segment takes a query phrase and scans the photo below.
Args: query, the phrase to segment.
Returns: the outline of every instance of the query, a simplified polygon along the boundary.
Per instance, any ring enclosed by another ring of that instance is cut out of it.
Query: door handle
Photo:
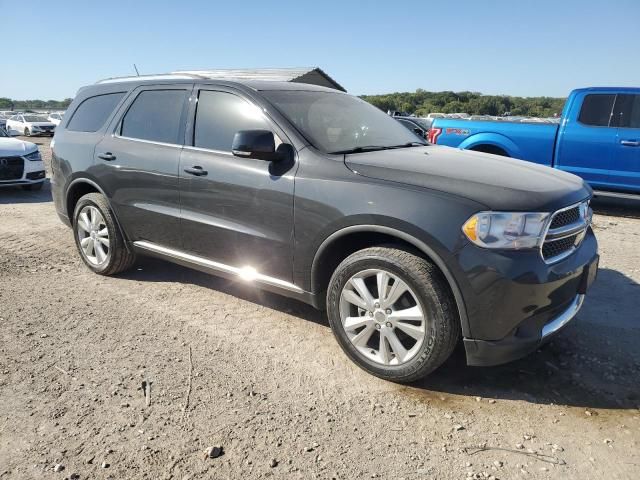
[[[623,140],[619,143],[624,146],[630,146],[635,147],[640,146],[640,141],[627,140]]]
[[[110,152],[105,152],[107,153],[99,154],[98,157],[99,158],[106,161],[112,161],[116,159],[116,156],[114,155]]]
[[[196,176],[205,176],[209,173],[200,166],[192,166],[194,167],[189,167],[184,169],[185,172]]]

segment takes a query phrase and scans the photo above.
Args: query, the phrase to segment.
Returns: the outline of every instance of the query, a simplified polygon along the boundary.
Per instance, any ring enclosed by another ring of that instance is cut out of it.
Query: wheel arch
[[[491,147],[503,151],[508,157],[515,158],[519,158],[520,149],[512,140],[504,135],[495,133],[479,133],[466,138],[459,146],[459,148],[470,150],[482,151],[481,148],[486,147]]]
[[[459,286],[456,281],[454,276],[440,255],[430,246],[423,241],[410,234],[394,228],[380,225],[355,225],[340,229],[327,237],[318,248],[313,260],[311,270],[311,289],[319,307],[324,305],[323,300],[331,275],[340,262],[349,255],[360,249],[383,244],[396,244],[408,247],[429,260],[438,268],[445,278],[451,290],[460,318],[463,334],[466,335],[469,330],[468,320],[465,303]]]
[[[116,214],[109,197],[96,181],[86,177],[80,177],[71,181],[66,190],[65,197],[65,210],[72,226],[74,222],[74,212],[76,204],[81,197],[89,193],[99,193],[103,195],[108,203],[118,228],[125,241],[126,248],[130,250],[128,239],[125,229],[124,230]]]

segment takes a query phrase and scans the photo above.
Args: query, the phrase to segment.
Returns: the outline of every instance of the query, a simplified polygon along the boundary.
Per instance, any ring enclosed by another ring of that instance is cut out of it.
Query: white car
[[[6,121],[6,128],[11,134],[11,131],[15,131],[24,136],[39,135],[53,135],[56,125],[49,121],[46,117],[34,114],[25,113],[12,116]]]
[[[0,129],[0,186],[9,186],[19,185],[26,190],[41,190],[46,176],[44,164],[37,146],[33,143],[27,142],[12,138],[2,129]]]
[[[65,112],[52,112],[54,113],[50,113],[47,119],[56,126],[58,126],[62,120],[63,117]]]

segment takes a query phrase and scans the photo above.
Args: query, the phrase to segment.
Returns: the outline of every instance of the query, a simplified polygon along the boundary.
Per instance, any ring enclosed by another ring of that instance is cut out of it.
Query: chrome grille
[[[20,157],[0,157],[0,181],[14,180],[18,180],[22,178],[24,169],[24,160]]]
[[[558,210],[553,214],[543,243],[541,249],[541,253],[544,260],[548,263],[553,263],[561,260],[572,254],[580,244],[583,239],[590,222],[590,218],[588,202],[587,201]]]
[[[567,210],[562,210],[556,213],[554,216],[549,229],[554,229],[563,227],[571,224],[576,222],[580,220],[580,205],[574,207]]]

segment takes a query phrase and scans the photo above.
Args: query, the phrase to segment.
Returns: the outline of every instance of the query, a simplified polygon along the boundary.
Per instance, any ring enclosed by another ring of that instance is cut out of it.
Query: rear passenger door
[[[187,252],[231,267],[242,268],[249,267],[259,273],[289,282],[292,278],[293,199],[295,164],[283,170],[273,162],[234,156],[231,151],[233,137],[238,130],[264,129],[274,131],[277,146],[279,139],[284,140],[284,134],[249,97],[232,89],[202,86],[195,92],[187,143],[182,153],[180,171],[183,243]]]
[[[640,193],[640,94],[619,94],[617,97],[612,121],[617,125],[616,140],[611,164],[610,177],[611,186],[624,190]]]
[[[134,90],[113,121],[105,136],[95,149],[95,168],[101,184],[109,196],[118,219],[131,241],[142,240],[169,247],[180,247],[180,220],[179,177],[178,173],[180,154],[183,146],[187,101],[193,85],[144,86]]]
[[[595,187],[600,186],[604,187],[608,184],[612,155],[616,138],[616,128],[610,126],[611,118],[616,95],[612,93],[588,93],[582,99],[582,103],[579,109],[566,119],[561,127],[560,142],[557,147],[555,166],[559,169],[567,171],[583,178]]]

